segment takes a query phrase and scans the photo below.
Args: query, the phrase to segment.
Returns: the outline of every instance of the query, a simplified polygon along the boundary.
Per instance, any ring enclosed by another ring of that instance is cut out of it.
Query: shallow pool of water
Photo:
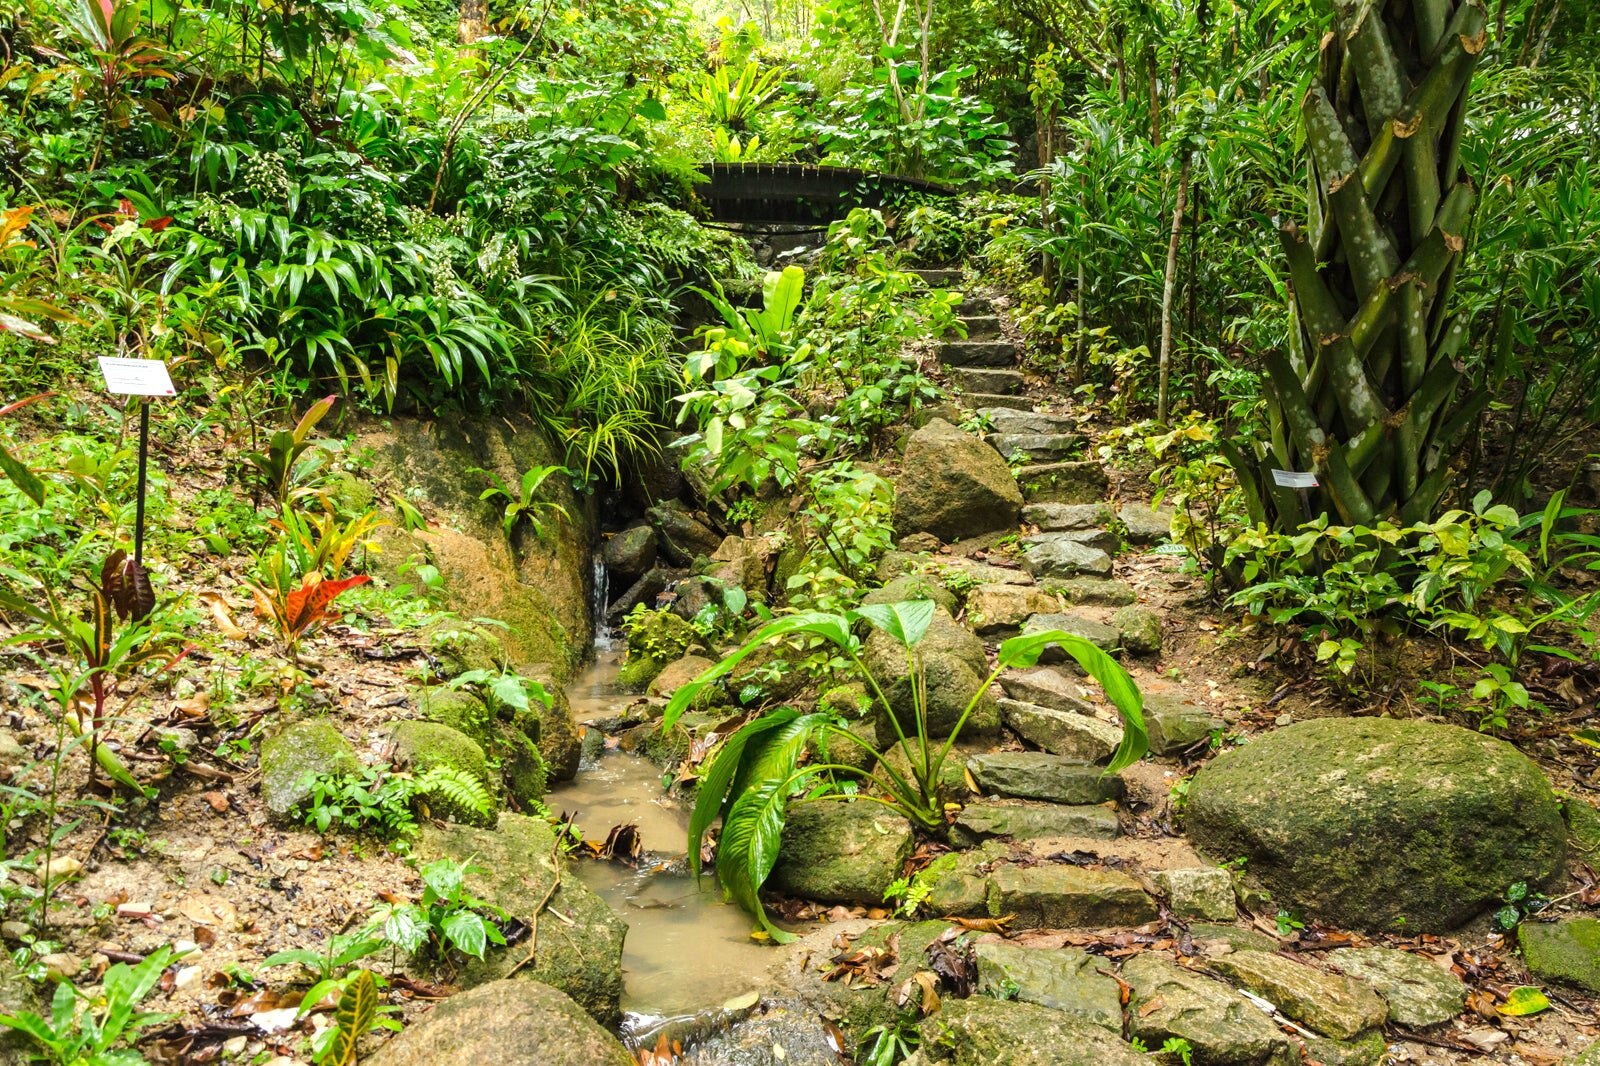
[[[636,1015],[663,1016],[713,1007],[757,988],[778,952],[750,939],[751,920],[736,906],[722,902],[711,871],[699,885],[682,871],[686,845],[687,805],[664,798],[661,769],[641,757],[610,751],[582,767],[575,779],[553,790],[545,800],[552,811],[571,814],[589,839],[603,840],[614,825],[636,824],[644,850],[652,854],[635,869],[616,862],[576,859],[571,870],[604,899],[630,926],[625,942],[623,1011]],[[574,712],[580,723],[617,715],[632,699],[614,690],[615,657],[603,654],[600,662],[568,689]]]

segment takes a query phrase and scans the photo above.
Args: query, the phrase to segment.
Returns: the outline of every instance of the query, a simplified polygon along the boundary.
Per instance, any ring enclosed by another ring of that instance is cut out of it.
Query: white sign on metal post
[[[104,378],[107,390],[114,395],[141,396],[174,396],[176,391],[165,363],[158,359],[141,359],[118,357],[99,357],[98,361]]]
[[[1310,489],[1318,487],[1319,483],[1315,474],[1307,472],[1297,472],[1275,469],[1271,471],[1275,482],[1278,486],[1293,489]]]

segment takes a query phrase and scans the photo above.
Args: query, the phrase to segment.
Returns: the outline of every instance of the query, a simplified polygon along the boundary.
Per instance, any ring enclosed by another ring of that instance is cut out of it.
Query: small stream
[[[750,939],[751,920],[736,905],[724,904],[710,872],[698,886],[684,865],[688,805],[663,796],[661,768],[639,756],[607,751],[582,765],[575,779],[551,791],[545,801],[553,812],[571,814],[589,839],[604,839],[613,825],[637,824],[646,857],[636,870],[616,861],[576,860],[570,868],[629,924],[624,953],[623,1034],[645,1030],[661,1018],[715,1007],[758,988],[777,955],[773,949]],[[597,640],[598,661],[567,690],[576,719],[584,724],[618,715],[633,699],[614,685],[621,652]]]

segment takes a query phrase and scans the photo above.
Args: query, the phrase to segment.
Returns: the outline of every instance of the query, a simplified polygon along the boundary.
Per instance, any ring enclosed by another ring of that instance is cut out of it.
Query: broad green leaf
[[[893,603],[866,605],[856,609],[852,614],[865,620],[903,645],[909,648],[921,641],[930,625],[935,613],[936,604],[931,600],[913,600]]]
[[[673,696],[664,712],[660,729],[664,732],[669,730],[705,686],[730,674],[745,659],[770,640],[781,636],[802,633],[823,637],[841,648],[849,648],[852,643],[848,620],[842,616],[820,612],[802,612],[779,618],[757,630],[742,647],[679,689]]]
[[[527,711],[530,707],[527,691],[522,678],[516,674],[506,673],[495,679],[490,686],[491,691],[499,702],[516,710]]]
[[[751,741],[769,731],[784,725],[799,714],[791,708],[782,708],[772,713],[748,723],[723,742],[702,776],[688,828],[687,852],[690,869],[697,879],[701,876],[701,847],[704,834],[721,812],[729,786],[743,758],[745,750]]]
[[[45,487],[43,483],[33,472],[2,445],[0,445],[0,475],[6,476],[27,496],[37,505],[42,505],[44,501]]]
[[[441,930],[448,941],[468,955],[482,960],[487,944],[487,932],[484,919],[478,914],[468,911],[459,911],[445,917],[441,924]]]
[[[1505,1003],[1496,1008],[1500,1013],[1508,1016],[1517,1017],[1529,1016],[1543,1012],[1552,1005],[1541,989],[1533,986],[1520,986],[1511,990]]]
[[[1035,665],[1046,647],[1054,644],[1071,656],[1087,674],[1098,682],[1121,716],[1124,727],[1123,738],[1107,768],[1107,773],[1114,773],[1137,762],[1148,750],[1148,738],[1142,712],[1142,695],[1133,680],[1114,659],[1082,637],[1058,629],[1016,637],[1003,642],[998,653],[998,663],[1005,667],[1029,667]]]

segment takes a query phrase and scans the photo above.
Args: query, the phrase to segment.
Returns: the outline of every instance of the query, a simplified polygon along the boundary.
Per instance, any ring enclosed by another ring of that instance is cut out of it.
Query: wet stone
[[[1108,805],[1066,805],[1013,800],[981,800],[967,805],[958,815],[952,829],[953,838],[965,845],[995,837],[1005,837],[1019,841],[1049,837],[1087,837],[1099,839],[1113,839],[1120,833],[1116,812]]]
[[[1387,1005],[1370,987],[1350,977],[1328,973],[1278,954],[1244,950],[1212,960],[1214,968],[1270,1001],[1285,1014],[1326,1036],[1341,1040],[1352,1040],[1367,1030],[1383,1025],[1387,1018]]]
[[[1071,865],[1003,866],[996,868],[989,879],[988,907],[991,917],[1015,914],[1014,928],[1105,928],[1140,925],[1158,918],[1155,904],[1134,878],[1116,871],[1087,869]]]
[[[968,760],[967,767],[984,792],[1071,805],[1097,804],[1122,797],[1125,784],[1119,776],[1105,773],[1097,766],[1042,752],[996,752],[976,756]]]
[[[982,994],[1048,1007],[1073,1017],[1120,1033],[1122,1019],[1120,987],[1114,979],[1100,972],[1106,966],[1101,958],[1073,948],[1054,950],[1027,948],[1005,943],[979,943],[974,952],[978,969],[978,990]]]
[[[1420,955],[1384,947],[1367,947],[1342,950],[1326,955],[1327,962],[1334,968],[1371,986],[1387,1004],[1391,1021],[1415,1029],[1441,1024],[1455,1018],[1465,1009],[1466,987],[1453,973]]]

